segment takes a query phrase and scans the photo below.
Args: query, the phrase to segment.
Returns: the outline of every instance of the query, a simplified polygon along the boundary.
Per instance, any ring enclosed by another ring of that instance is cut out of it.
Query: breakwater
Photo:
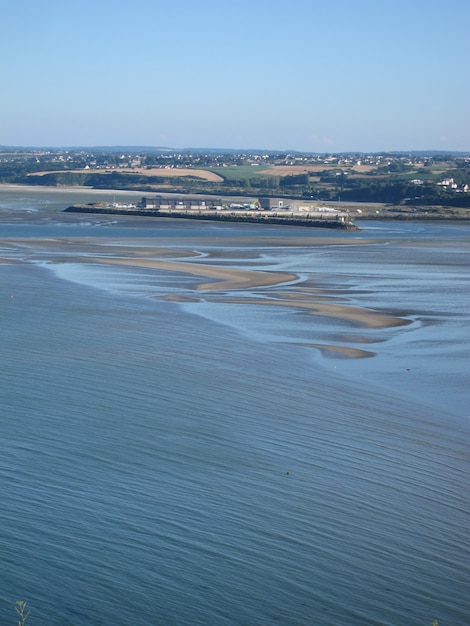
[[[159,210],[135,207],[126,208],[120,207],[96,205],[73,205],[63,210],[67,212],[120,215],[168,218],[180,218],[196,220],[207,220],[227,222],[236,222],[289,225],[296,226],[339,229],[340,230],[360,230],[357,226],[351,222],[347,216],[339,215],[332,217],[326,214],[317,213],[313,214],[309,213],[301,216],[297,213],[288,211],[282,214],[269,212],[239,211],[227,211],[195,210],[191,211]]]

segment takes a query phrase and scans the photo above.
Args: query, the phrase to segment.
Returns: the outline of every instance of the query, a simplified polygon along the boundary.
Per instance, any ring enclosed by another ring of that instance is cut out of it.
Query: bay
[[[353,624],[464,624],[468,618],[469,551],[468,546],[468,331],[469,229],[466,225],[363,223],[361,232],[349,234],[354,245],[338,244],[336,233],[284,227],[65,215],[59,211],[70,203],[68,192],[9,191],[0,201],[0,308],[2,360],[0,371],[1,484],[0,535],[1,560],[0,615],[3,623],[14,623],[13,602],[26,599],[32,611],[31,622],[42,624]],[[149,248],[197,252],[187,263],[298,274],[298,282],[263,287],[200,291],[201,278],[188,272],[95,263],[96,250],[113,255],[117,245],[130,250]],[[319,299],[400,317],[407,325],[371,328],[295,306],[268,306],[265,302],[301,294],[315,289]],[[366,350],[370,358],[354,358],[324,348],[329,345]],[[310,245],[307,240],[322,239],[322,245]]]

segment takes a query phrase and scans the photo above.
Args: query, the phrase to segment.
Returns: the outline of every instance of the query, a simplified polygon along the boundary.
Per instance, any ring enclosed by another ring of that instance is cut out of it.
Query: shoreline
[[[8,183],[0,183],[0,191],[5,190],[18,191],[22,190],[29,191],[43,191],[49,193],[59,193],[63,192],[68,193],[91,193],[99,195],[106,195],[123,194],[141,197],[143,192],[126,190],[117,190],[111,189],[107,190],[103,189],[96,189],[92,187],[84,186],[65,186],[61,187],[57,186],[35,185],[28,185]]]
[[[409,206],[391,205],[376,202],[340,201],[328,201],[328,204],[332,205],[348,214],[348,220],[353,226],[352,230],[360,230],[360,226],[355,223],[366,220],[381,221],[424,221],[429,222],[470,223],[470,208],[463,214],[455,214],[455,211],[465,211],[454,206],[442,207],[438,205],[418,206]],[[89,194],[98,197],[109,196],[120,196],[140,200],[143,195],[148,195],[148,191],[136,190],[110,189],[98,189],[86,186],[49,186],[6,183],[0,183],[0,191],[22,191],[40,193]],[[163,197],[197,197],[201,195],[197,193],[181,193],[180,192],[154,192]],[[225,197],[231,200],[252,198],[252,196],[211,194],[205,193],[207,197]],[[302,202],[297,198],[284,198],[296,202]],[[313,204],[322,206],[325,202],[315,201]],[[192,220],[195,216],[184,216]],[[173,217],[178,217],[174,214],[164,216]],[[284,223],[290,218],[284,217]],[[313,225],[301,223],[301,225]],[[124,214],[129,216],[128,211]]]

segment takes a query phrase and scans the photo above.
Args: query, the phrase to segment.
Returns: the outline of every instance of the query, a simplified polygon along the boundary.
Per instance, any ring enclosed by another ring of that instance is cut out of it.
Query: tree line
[[[238,179],[226,178],[221,182],[210,182],[194,176],[155,176],[134,172],[111,171],[107,172],[66,171],[59,163],[48,163],[48,174],[30,175],[44,170],[44,164],[31,159],[19,163],[0,162],[0,183],[9,183],[48,186],[86,186],[99,189],[123,189],[147,191],[165,191],[183,193],[206,193],[253,196],[262,195],[333,201],[375,202],[402,205],[433,205],[463,207],[470,207],[470,193],[458,192],[442,185],[437,185],[436,176],[428,177],[424,169],[419,184],[412,180],[413,173],[402,167],[388,174],[378,170],[359,176],[350,176],[340,170],[326,170],[314,174],[302,173],[298,174],[254,176]],[[465,161],[441,173],[441,178],[452,178],[459,187],[470,180],[470,164]]]

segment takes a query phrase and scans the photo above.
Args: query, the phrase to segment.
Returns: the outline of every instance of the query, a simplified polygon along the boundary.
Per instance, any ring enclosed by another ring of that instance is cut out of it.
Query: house
[[[222,206],[222,200],[215,198],[209,198],[205,197],[201,198],[166,198],[161,196],[157,196],[153,198],[142,198],[139,206],[144,209],[184,211],[193,210],[213,210]]]
[[[286,204],[284,200],[266,197],[259,197],[258,203],[260,210],[286,210],[290,209],[290,204]]]
[[[447,178],[449,179],[444,179],[441,181],[437,183],[437,185],[445,187],[449,187],[452,189],[457,189],[458,185],[455,182],[453,178]]]

